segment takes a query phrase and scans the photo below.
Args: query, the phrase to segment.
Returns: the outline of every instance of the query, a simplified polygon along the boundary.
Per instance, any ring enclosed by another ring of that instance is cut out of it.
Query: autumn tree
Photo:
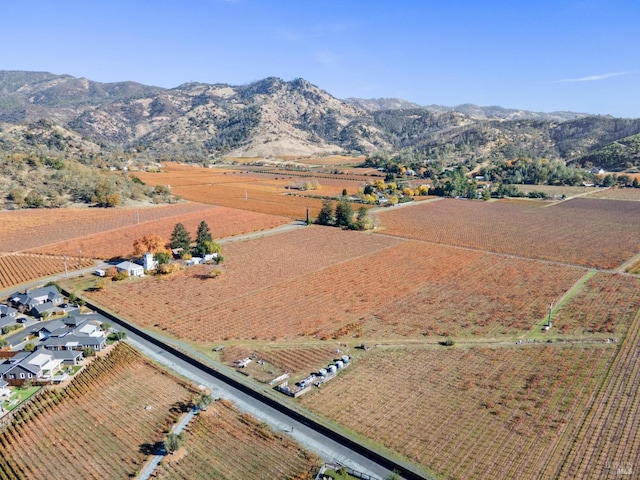
[[[185,251],[188,251],[190,247],[191,241],[190,235],[182,223],[175,224],[175,226],[170,238],[170,249],[177,249],[181,248]]]
[[[166,242],[163,238],[156,234],[148,234],[134,241],[133,245],[134,251],[134,255],[141,255],[145,253],[150,253],[154,254],[159,253],[168,253],[169,251],[166,247]]]

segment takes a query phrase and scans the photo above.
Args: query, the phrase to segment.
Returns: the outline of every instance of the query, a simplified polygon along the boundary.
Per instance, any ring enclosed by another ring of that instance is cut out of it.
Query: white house
[[[121,272],[126,271],[129,276],[144,276],[144,270],[143,266],[134,263],[129,261],[124,261],[116,265],[117,272]]]

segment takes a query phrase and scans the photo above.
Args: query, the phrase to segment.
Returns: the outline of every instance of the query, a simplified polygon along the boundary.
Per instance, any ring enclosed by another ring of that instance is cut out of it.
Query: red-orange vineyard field
[[[185,437],[185,456],[177,462],[168,457],[157,470],[157,479],[185,479],[208,478],[255,480],[268,479],[295,479],[304,480],[312,478],[320,462],[316,456],[304,450],[284,433],[275,431],[248,415],[241,413],[229,402],[222,400],[215,402],[207,411],[199,413],[188,427]]]
[[[599,268],[615,268],[640,251],[640,203],[609,200],[578,198],[542,208],[540,203],[485,202],[450,199],[383,211],[378,214],[382,226],[388,234],[442,244],[457,245],[487,251],[510,254]]]
[[[195,390],[148,362],[130,346],[121,343],[106,357],[96,359],[65,388],[60,391],[48,390],[18,410],[9,424],[0,431],[0,470],[4,479],[72,479],[83,478],[90,479],[127,478],[139,469],[154,444],[164,438],[163,432],[179,413],[178,406],[191,400],[195,395]]]
[[[65,258],[62,256],[40,255],[32,254],[7,254],[0,257],[0,288],[5,288],[16,285],[43,277],[58,274],[63,274],[65,271]],[[69,256],[66,260],[67,268],[69,271],[83,268],[91,266],[94,262],[89,259]]]
[[[525,479],[554,478],[576,435],[615,348],[604,345],[569,347],[538,345],[526,345],[497,348],[435,348],[377,349],[359,360],[337,378],[301,398],[302,404],[333,420],[406,456],[415,463],[433,470],[450,479],[483,479],[512,478]]]
[[[637,314],[640,310],[640,278],[627,275],[598,272],[586,282],[582,289],[569,300],[556,314],[553,319],[554,328],[560,333],[580,335],[594,333],[599,333],[610,336],[624,334]]]
[[[140,179],[151,185],[171,185],[172,193],[179,195],[188,200],[275,215],[288,217],[292,219],[305,219],[307,207],[311,216],[316,216],[321,207],[321,199],[311,198],[307,195],[339,195],[345,187],[349,193],[355,193],[362,184],[365,177],[341,178],[329,175],[318,176],[301,174],[297,172],[288,173],[275,170],[270,174],[217,168],[210,169],[170,163],[165,165],[162,173],[139,173]],[[320,191],[299,191],[285,188],[309,180],[316,180],[320,185]]]
[[[584,421],[560,473],[554,478],[569,479],[586,479],[597,478],[604,479],[637,478],[640,472],[640,397],[638,393],[640,388],[640,315],[638,313],[609,371],[603,388],[596,392],[595,399],[587,417]]]
[[[311,336],[323,339],[347,336],[367,336],[482,335],[502,335],[528,331],[543,318],[550,302],[560,297],[584,275],[585,269],[523,259],[510,258],[469,250],[322,227],[308,227],[300,230],[230,245],[226,247],[222,274],[213,280],[207,272],[214,267],[202,266],[189,269],[177,275],[111,284],[103,291],[88,293],[89,297],[145,327],[154,326],[180,338],[201,342],[235,339],[275,339]]]
[[[2,228],[0,235],[0,251],[20,251],[64,241],[79,237],[158,220],[169,217],[178,217],[192,212],[209,210],[212,206],[186,202],[180,204],[160,206],[149,206],[142,208],[119,208],[107,209],[99,208],[35,209],[8,211],[0,211],[0,224]],[[78,251],[72,253],[78,256]]]
[[[288,218],[223,207],[209,207],[209,208],[166,218],[111,230],[91,235],[78,237],[67,241],[35,248],[36,251],[59,254],[70,254],[81,255],[86,257],[107,259],[115,257],[131,255],[133,251],[133,244],[135,240],[147,234],[157,234],[168,241],[177,222],[182,223],[190,233],[192,238],[195,239],[198,224],[202,221],[206,221],[216,239],[273,228],[289,222]]]
[[[240,344],[226,347],[223,352],[223,356],[224,362],[233,366],[236,360],[254,355],[258,360],[262,360],[278,369],[277,375],[284,373],[295,373],[312,371],[321,368],[334,359],[337,355],[335,347],[323,346],[305,346],[274,348],[260,348],[256,349],[249,346]]]

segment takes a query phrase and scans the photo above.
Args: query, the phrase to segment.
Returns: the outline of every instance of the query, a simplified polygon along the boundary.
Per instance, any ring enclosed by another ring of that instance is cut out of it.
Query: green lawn
[[[13,393],[10,398],[2,403],[3,408],[8,411],[15,409],[19,405],[38,391],[42,387],[36,386],[31,387],[24,388],[22,387],[10,387]]]

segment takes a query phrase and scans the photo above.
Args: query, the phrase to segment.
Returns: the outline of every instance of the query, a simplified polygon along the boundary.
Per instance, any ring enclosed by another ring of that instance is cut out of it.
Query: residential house
[[[129,261],[123,261],[115,266],[118,272],[127,272],[129,276],[144,276],[144,270],[143,266],[137,264]]]
[[[53,306],[57,306],[63,303],[64,298],[60,293],[55,286],[48,286],[30,290],[28,289],[23,292],[16,292],[9,297],[13,306],[24,312],[31,312],[36,306],[49,303]]]
[[[4,317],[0,317],[0,330],[1,332],[4,327],[7,327],[13,325],[17,323],[17,319],[12,317],[6,316]]]
[[[79,314],[73,321],[73,326],[66,325],[62,328],[51,331],[41,344],[45,349],[54,351],[73,350],[77,350],[82,351],[84,348],[91,347],[98,351],[102,350],[106,345],[106,336],[101,327],[100,322],[93,320],[77,321],[78,317],[84,316]]]
[[[5,304],[0,304],[0,318],[9,317],[14,319],[17,315],[18,310],[17,309]]]
[[[33,352],[21,352],[17,355],[6,360],[0,367],[0,372],[4,380],[10,385],[15,386],[19,386],[28,381],[36,383],[51,381],[55,375],[59,373],[62,369],[63,359],[59,358],[52,352],[47,351],[43,349],[38,349]]]
[[[68,328],[66,324],[60,319],[59,319],[41,323],[40,324],[36,324],[36,328],[31,332],[38,335],[39,339],[44,340],[49,338],[53,336],[58,336],[67,332]]]

